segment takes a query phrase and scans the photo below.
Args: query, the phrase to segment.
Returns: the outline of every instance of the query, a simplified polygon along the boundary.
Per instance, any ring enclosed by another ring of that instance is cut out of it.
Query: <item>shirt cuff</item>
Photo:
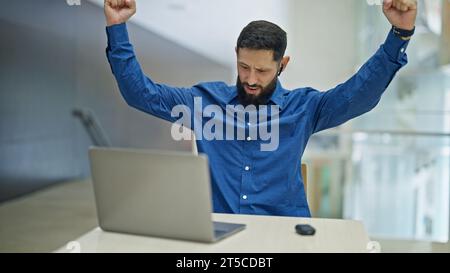
[[[401,38],[394,34],[392,30],[390,30],[383,47],[385,51],[390,58],[392,60],[399,63],[403,63],[406,57],[406,50],[409,43],[409,40],[406,41],[401,39]]]
[[[129,42],[129,38],[127,30],[126,23],[120,23],[122,24],[117,24],[110,26],[106,26],[106,31],[108,39],[108,45],[111,46],[111,45],[127,43]]]

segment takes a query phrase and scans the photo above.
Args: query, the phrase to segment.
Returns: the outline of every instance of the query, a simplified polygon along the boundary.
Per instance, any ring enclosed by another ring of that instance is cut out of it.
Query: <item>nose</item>
[[[250,71],[249,76],[248,74],[247,82],[250,86],[255,85],[257,84],[257,80],[256,73],[254,71]]]

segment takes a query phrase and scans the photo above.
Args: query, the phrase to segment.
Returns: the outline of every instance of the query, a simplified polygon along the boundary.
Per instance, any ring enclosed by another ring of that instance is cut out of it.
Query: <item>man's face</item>
[[[273,56],[273,50],[260,50],[241,48],[237,52],[238,77],[237,81],[238,97],[241,104],[246,105],[252,104],[257,105],[266,104],[268,99],[271,97],[276,87],[277,79],[277,75],[280,68],[278,62],[274,61]]]

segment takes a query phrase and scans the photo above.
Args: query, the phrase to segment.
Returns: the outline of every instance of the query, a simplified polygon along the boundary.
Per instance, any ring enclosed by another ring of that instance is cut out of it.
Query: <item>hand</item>
[[[415,27],[415,23],[417,14],[417,0],[384,0],[383,5],[383,11],[385,15],[391,24],[392,25],[398,28],[407,30],[411,30]]]
[[[136,13],[136,5],[135,0],[104,0],[104,11],[108,27],[115,24],[120,24],[125,22],[132,16]]]

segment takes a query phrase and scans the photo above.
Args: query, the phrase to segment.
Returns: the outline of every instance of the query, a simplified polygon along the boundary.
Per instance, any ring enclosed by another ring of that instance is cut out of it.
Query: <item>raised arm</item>
[[[127,22],[136,12],[136,4],[135,0],[104,0],[104,10],[107,26],[110,26]]]
[[[133,47],[129,40],[126,23],[136,12],[136,5],[135,0],[104,0],[104,9],[107,25],[106,29],[108,40],[108,45],[106,50],[106,54],[112,70],[118,84],[121,93],[127,103],[131,106],[147,113],[172,122],[176,120],[171,114],[172,109],[178,105],[185,105],[191,109],[193,108],[193,98],[194,88],[178,88],[156,83],[144,74],[135,55]]]
[[[317,105],[317,109],[313,124],[313,133],[326,129],[337,126],[351,119],[367,112],[374,108],[380,100],[381,96],[399,69],[407,63],[406,49],[412,34],[410,34],[414,28],[415,21],[417,13],[417,4],[415,0],[385,0],[383,4],[383,12],[393,27],[389,33],[385,42],[379,49],[361,68],[354,76],[344,83],[326,92],[320,93],[320,99]],[[405,32],[404,36],[400,35]]]

